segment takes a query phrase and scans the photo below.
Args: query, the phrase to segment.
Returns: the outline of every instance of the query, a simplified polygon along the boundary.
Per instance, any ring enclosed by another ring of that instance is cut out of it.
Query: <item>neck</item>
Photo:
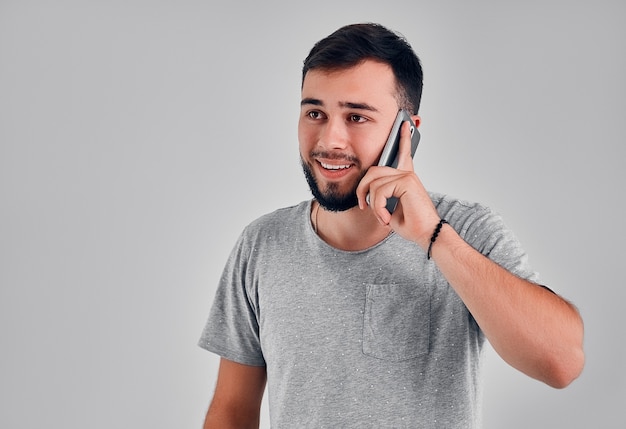
[[[334,212],[328,211],[321,207],[317,201],[313,201],[311,215],[311,219],[315,232],[328,244],[338,249],[349,251],[353,251],[364,250],[373,246],[387,237],[391,232],[391,228],[380,224],[370,210],[361,210],[357,207],[341,212]]]

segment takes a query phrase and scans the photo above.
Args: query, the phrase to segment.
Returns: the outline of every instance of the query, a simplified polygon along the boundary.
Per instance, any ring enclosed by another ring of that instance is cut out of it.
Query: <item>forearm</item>
[[[554,387],[565,387],[580,374],[584,361],[584,355],[582,350],[583,334],[582,321],[576,309],[569,303],[550,291],[515,276],[482,255],[462,240],[450,226],[445,225],[432,248],[432,257],[445,277],[463,301],[494,348],[503,359],[519,370]]]
[[[210,407],[206,416],[203,428],[206,429],[259,429],[260,417],[258,413],[246,413],[231,407],[226,407],[221,404],[213,402]]]

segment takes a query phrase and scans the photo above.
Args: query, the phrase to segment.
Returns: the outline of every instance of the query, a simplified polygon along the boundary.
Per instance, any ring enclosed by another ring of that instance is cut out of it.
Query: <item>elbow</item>
[[[554,352],[548,362],[548,376],[544,381],[550,386],[557,389],[562,389],[567,387],[575,380],[579,377],[583,370],[585,363],[585,355],[583,346],[584,342],[584,325],[582,319],[575,308],[570,303],[570,307],[575,311],[576,317],[574,321],[570,324],[571,328],[567,335],[562,335],[562,339],[568,338],[568,340],[562,343],[561,347],[555,347]]]
[[[554,359],[552,363],[548,365],[548,368],[543,379],[546,384],[556,389],[563,389],[567,387],[575,380],[579,377],[583,370],[585,362],[585,355],[582,347],[577,347],[570,351],[566,356],[559,359]]]
[[[567,368],[563,370],[554,373],[549,381],[545,381],[548,385],[556,389],[563,389],[569,386],[573,381],[577,379],[582,372],[584,364],[584,357],[583,362],[571,368]]]

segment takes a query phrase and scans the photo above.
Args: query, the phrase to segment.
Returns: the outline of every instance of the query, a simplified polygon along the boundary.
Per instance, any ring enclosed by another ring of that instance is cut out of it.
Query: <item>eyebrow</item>
[[[344,107],[352,109],[372,111],[373,112],[378,112],[378,109],[366,103],[344,102],[339,102],[340,107]],[[301,106],[308,105],[308,104],[318,106],[324,106],[323,101],[313,98],[305,98],[300,102]]]
[[[303,106],[309,104],[319,106],[323,106],[323,102],[321,100],[312,98],[305,98],[301,100],[301,106]]]

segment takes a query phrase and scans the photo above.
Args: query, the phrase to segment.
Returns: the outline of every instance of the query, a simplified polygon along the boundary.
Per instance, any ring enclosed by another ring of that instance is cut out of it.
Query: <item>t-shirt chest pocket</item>
[[[399,284],[391,285],[367,284],[366,303],[363,324],[363,353],[376,358],[393,361],[399,361],[411,359],[428,353],[430,342],[431,295],[428,289],[424,289],[414,284],[410,285]]]

